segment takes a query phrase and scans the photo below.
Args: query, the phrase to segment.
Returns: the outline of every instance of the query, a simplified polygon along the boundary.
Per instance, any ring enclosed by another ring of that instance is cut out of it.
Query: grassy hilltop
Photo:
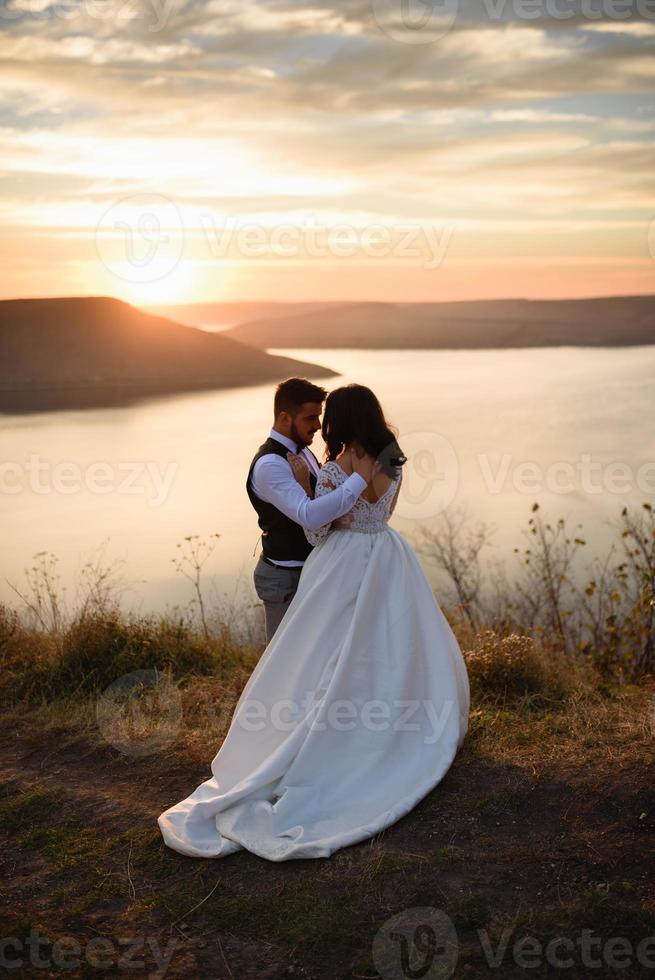
[[[23,964],[20,976],[44,976],[43,967],[30,967],[28,939],[42,936],[41,956],[52,966],[60,936],[77,945],[78,977],[95,975],[98,960],[116,972],[129,947],[152,976],[324,980],[380,977],[375,936],[395,915],[423,907],[444,911],[456,931],[455,977],[525,978],[558,975],[552,956],[571,957],[567,977],[644,977],[655,953],[654,845],[655,805],[655,678],[652,657],[655,554],[653,511],[645,504],[641,518],[625,513],[621,539],[633,556],[577,592],[556,589],[569,552],[562,537],[533,508],[531,550],[519,559],[523,572],[485,604],[471,584],[476,572],[455,541],[448,615],[467,662],[472,698],[468,735],[447,776],[405,817],[376,836],[323,859],[273,863],[243,850],[217,861],[186,858],[164,847],[155,818],[210,776],[209,765],[225,736],[237,700],[262,651],[261,635],[234,633],[252,608],[251,594],[240,609],[201,607],[149,617],[122,614],[112,596],[106,569],[94,568],[78,608],[63,615],[51,562],[41,555],[19,610],[0,605],[0,693],[4,708],[0,729],[3,937],[14,937],[7,957]],[[141,669],[147,681],[125,702],[107,701],[106,687]],[[416,943],[427,956],[429,935],[416,931]],[[594,966],[584,962],[581,942],[586,934]],[[563,937],[570,944],[546,952],[549,943]],[[387,948],[400,957],[400,932]],[[193,563],[194,535],[183,558]]]

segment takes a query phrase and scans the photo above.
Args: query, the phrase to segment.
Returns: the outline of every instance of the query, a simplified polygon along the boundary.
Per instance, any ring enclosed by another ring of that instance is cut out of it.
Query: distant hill
[[[393,303],[363,302],[324,307],[287,316],[260,318],[239,324],[220,335],[262,348],[347,348],[464,349],[548,346],[618,346],[655,344],[655,296],[645,295],[573,300],[505,300],[435,303]]]
[[[303,302],[243,301],[245,302],[212,302],[149,306],[143,306],[142,309],[153,314],[171,318],[178,322],[189,325],[210,327],[215,326],[232,325],[246,321],[257,319],[282,317],[324,308],[340,307],[344,301]]]
[[[290,358],[272,356],[217,333],[211,333],[143,312],[126,303],[110,297],[75,297],[0,301],[0,412],[125,404],[146,395],[277,382],[289,376],[324,378],[337,376],[333,370]]]

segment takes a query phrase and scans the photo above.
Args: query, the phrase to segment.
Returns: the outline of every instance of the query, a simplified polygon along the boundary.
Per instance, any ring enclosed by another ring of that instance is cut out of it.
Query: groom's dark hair
[[[283,411],[295,416],[303,403],[310,402],[322,403],[327,395],[327,391],[306,379],[293,377],[280,382],[276,389],[274,399],[274,414],[275,418]]]

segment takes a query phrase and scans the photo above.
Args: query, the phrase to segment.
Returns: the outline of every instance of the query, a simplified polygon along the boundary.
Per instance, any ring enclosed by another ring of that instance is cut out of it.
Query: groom
[[[266,440],[259,448],[252,459],[246,482],[248,496],[258,516],[263,552],[254,570],[254,582],[257,595],[264,603],[266,627],[266,641],[268,645],[295,594],[304,562],[312,549],[302,529],[315,530],[348,512],[370,481],[375,460],[369,456],[353,460],[354,472],[336,489],[313,500],[313,495],[320,464],[309,448],[315,433],[320,427],[320,416],[327,391],[303,378],[290,378],[277,385],[274,398],[274,423]],[[310,496],[295,478],[290,459],[295,459],[296,453],[309,469]]]

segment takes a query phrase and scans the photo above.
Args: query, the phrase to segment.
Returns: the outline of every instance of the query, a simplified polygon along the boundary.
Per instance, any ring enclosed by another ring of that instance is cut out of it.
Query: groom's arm
[[[335,489],[314,499],[310,498],[294,477],[289,463],[279,455],[261,456],[254,467],[251,479],[252,488],[257,496],[273,505],[292,520],[309,530],[315,530],[343,515],[349,511],[367,485],[365,479],[357,473],[353,473]]]

